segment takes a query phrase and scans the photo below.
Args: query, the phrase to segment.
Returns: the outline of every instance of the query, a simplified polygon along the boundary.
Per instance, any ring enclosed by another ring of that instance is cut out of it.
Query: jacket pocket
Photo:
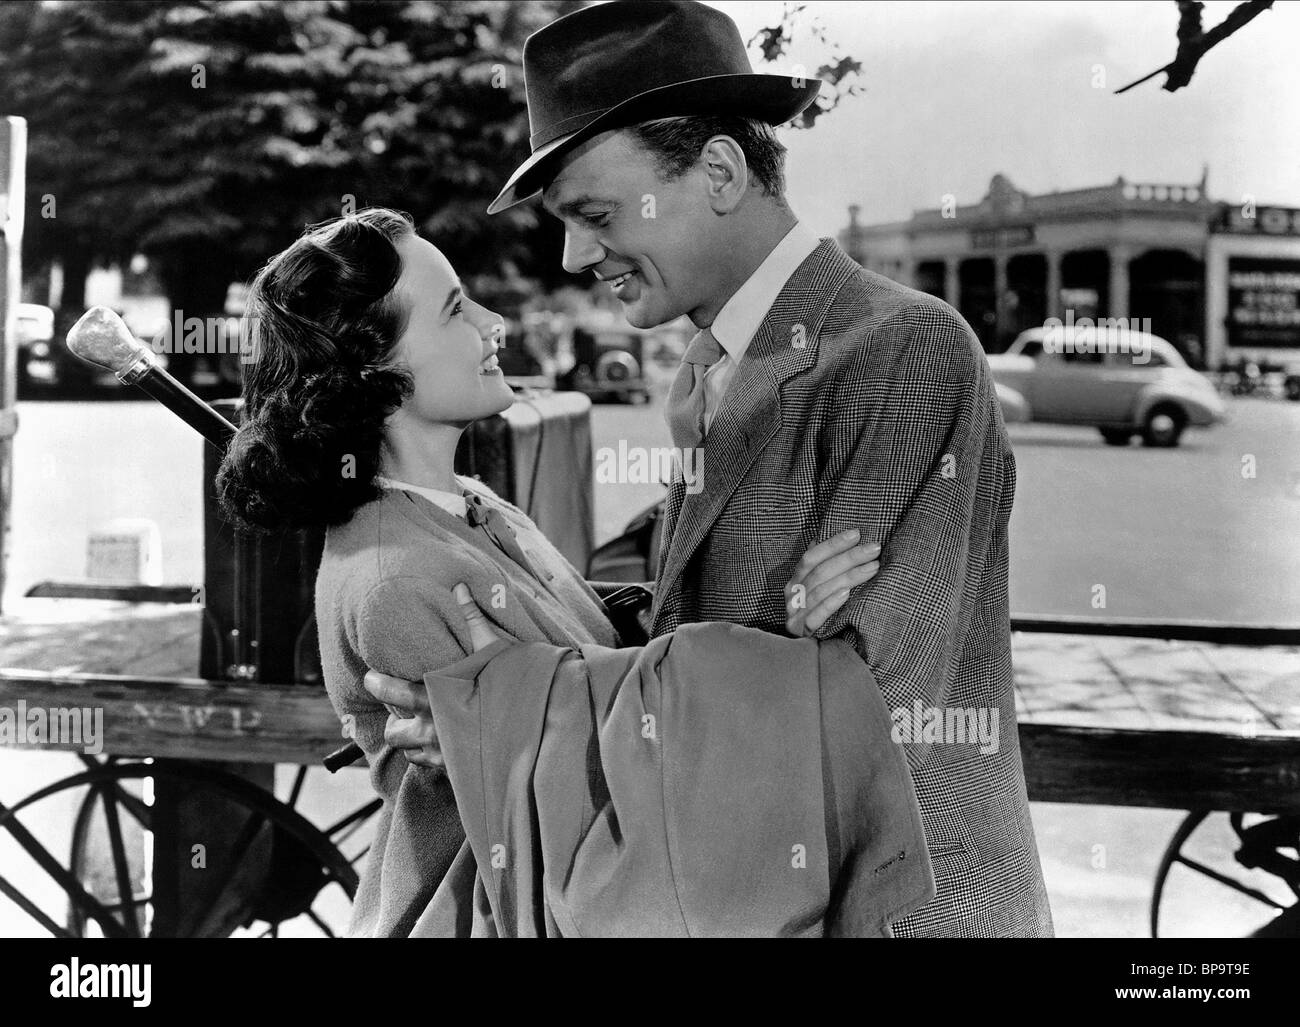
[[[928,846],[928,852],[931,859],[954,854],[967,854],[970,850],[963,841],[941,841]]]
[[[932,858],[956,855],[965,855],[970,858],[976,857],[979,851],[968,825],[951,814],[939,823],[932,822],[926,825],[927,849]]]

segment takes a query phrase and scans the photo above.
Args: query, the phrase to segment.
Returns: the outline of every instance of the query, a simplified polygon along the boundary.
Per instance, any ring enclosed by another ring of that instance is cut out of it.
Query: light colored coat
[[[1043,936],[1052,934],[1052,922],[1029,812],[1016,727],[1009,631],[1007,526],[1014,496],[1016,468],[983,350],[965,322],[948,304],[863,269],[830,240],[824,240],[788,281],[748,348],[704,442],[703,489],[692,495],[680,480],[669,488],[651,633],[657,636],[694,622],[721,620],[779,633],[787,620],[782,587],[808,547],[850,527],[883,546],[882,567],[817,634],[849,641],[870,668],[891,710],[951,710],[967,715],[998,716],[999,745],[989,754],[979,742],[923,742],[906,746],[939,888],[935,900],[894,926],[900,936]]]
[[[455,865],[413,933],[426,936],[595,937],[890,937],[889,922],[921,906],[936,894],[920,816],[902,748],[892,742],[889,712],[859,657],[844,643],[782,637],[729,624],[690,625],[635,649],[497,644],[424,679],[473,858]]]

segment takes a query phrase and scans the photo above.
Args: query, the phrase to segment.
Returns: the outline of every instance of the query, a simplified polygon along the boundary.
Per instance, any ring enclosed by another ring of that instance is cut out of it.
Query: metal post
[[[16,390],[18,358],[17,325],[17,306],[21,299],[21,245],[24,219],[26,144],[26,120],[11,116],[0,119],[0,234],[3,238],[0,248],[0,607],[3,601],[5,574],[10,548],[10,514],[12,502],[13,462],[13,438],[17,429]]]

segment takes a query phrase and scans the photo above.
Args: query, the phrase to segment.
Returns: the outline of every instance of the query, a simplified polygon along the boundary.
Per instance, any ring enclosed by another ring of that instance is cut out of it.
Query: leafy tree
[[[181,0],[177,2],[68,0],[54,5],[22,0],[0,5],[0,109],[29,119],[27,263],[30,269],[61,261],[69,297],[78,297],[90,266],[147,255],[173,306],[200,317],[221,310],[229,282],[246,279],[308,224],[375,203],[411,211],[480,295],[490,296],[508,315],[530,286],[549,288],[571,281],[559,266],[560,227],[529,204],[488,219],[483,213],[508,169],[527,157],[528,124],[521,68],[522,42],[535,29],[583,5],[581,0],[537,0],[529,3],[411,0]],[[750,41],[767,62],[785,58],[803,3],[785,6],[781,22]],[[857,71],[857,62],[844,58],[810,72],[834,83],[833,107]],[[811,109],[802,122],[810,126],[825,105]]]
[[[229,281],[248,278],[269,254],[289,243],[306,224],[377,202],[414,211],[468,276],[510,269],[544,281],[561,275],[534,210],[520,210],[492,220],[480,216],[497,189],[501,168],[527,155],[527,119],[519,67],[523,38],[575,4],[418,3],[204,0],[166,5],[130,1],[118,3],[73,2],[52,6],[26,2],[0,7],[0,107],[29,119],[28,265],[62,259],[73,294],[91,264],[145,253],[156,265],[172,304],[199,315],[221,309]]]

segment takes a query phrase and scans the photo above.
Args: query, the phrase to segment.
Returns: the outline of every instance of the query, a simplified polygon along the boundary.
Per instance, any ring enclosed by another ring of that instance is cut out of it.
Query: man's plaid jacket
[[[785,633],[784,585],[808,547],[848,528],[859,527],[862,541],[882,544],[881,568],[816,634],[850,641],[874,674],[907,750],[939,893],[930,903],[893,925],[897,936],[1051,936],[1053,927],[1030,818],[1016,727],[1009,631],[1007,527],[1014,496],[1015,465],[983,350],[964,320],[947,304],[864,269],[826,238],[789,279],[744,355],[704,442],[701,491],[689,495],[681,479],[669,486],[652,623],[655,637],[689,622],[724,621]],[[997,711],[995,747],[954,729],[937,740],[923,726],[991,724]]]

